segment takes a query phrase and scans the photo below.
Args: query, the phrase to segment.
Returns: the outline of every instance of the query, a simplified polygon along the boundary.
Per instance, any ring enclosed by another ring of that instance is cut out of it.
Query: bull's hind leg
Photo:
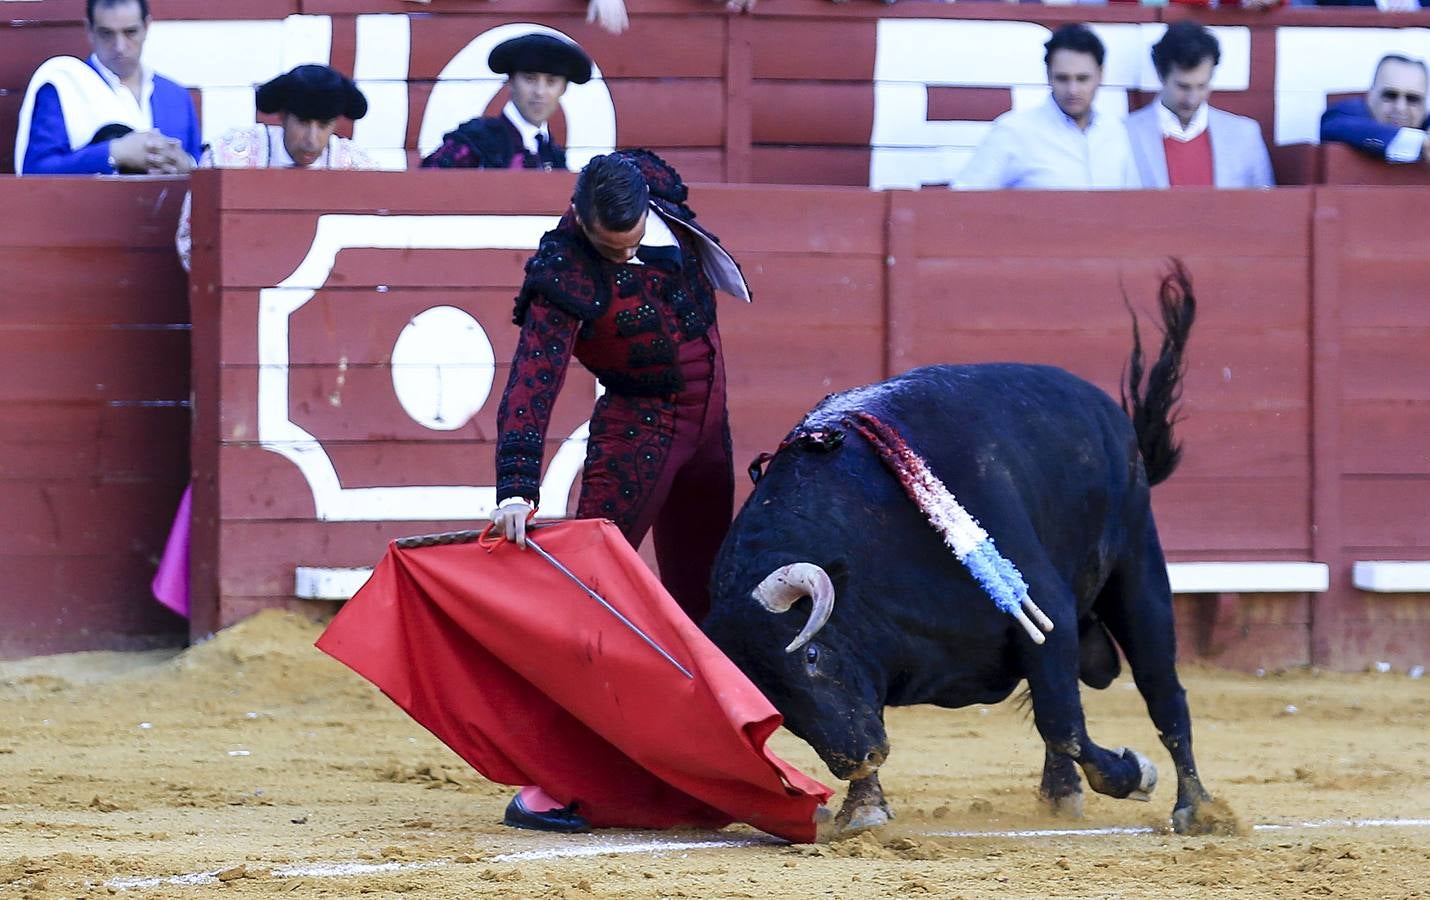
[[[1156,530],[1149,517],[1143,547],[1137,557],[1118,568],[1096,606],[1127,657],[1131,672],[1161,739],[1171,757],[1177,773],[1178,794],[1171,822],[1178,833],[1200,834],[1236,830],[1235,817],[1215,803],[1201,783],[1193,755],[1190,717],[1184,690],[1175,671],[1176,651],[1170,587]]]
[[[1046,748],[1044,766],[1039,796],[1057,816],[1075,819],[1082,818],[1084,803],[1082,785],[1074,760],[1065,754],[1057,754]]]
[[[1120,658],[1110,636],[1102,623],[1091,615],[1079,622],[1079,677],[1084,684],[1097,689],[1105,689],[1120,674]],[[1084,801],[1081,778],[1074,760],[1064,754],[1056,754],[1049,750],[1046,754],[1039,795],[1056,816],[1077,819],[1083,816]]]
[[[1060,759],[1076,761],[1093,790],[1117,798],[1147,799],[1156,783],[1156,769],[1142,754],[1124,748],[1113,752],[1094,743],[1087,733],[1078,685],[1080,652],[1074,602],[1069,590],[1055,577],[1029,578],[1032,594],[1054,621],[1054,628],[1043,645],[1036,645],[1020,632],[1017,641],[1032,699],[1035,724],[1046,745],[1047,757],[1044,773],[1044,789],[1053,780],[1052,802],[1071,795],[1067,788],[1071,768]]]

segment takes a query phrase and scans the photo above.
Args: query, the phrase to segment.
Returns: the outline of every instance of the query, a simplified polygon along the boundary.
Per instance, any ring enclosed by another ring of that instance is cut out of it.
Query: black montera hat
[[[288,112],[302,119],[328,120],[343,116],[353,120],[361,119],[368,110],[367,100],[352,80],[327,65],[308,64],[299,66],[260,86],[256,93],[256,106],[264,113]]]
[[[542,33],[530,33],[498,43],[489,56],[488,65],[493,72],[508,75],[520,71],[545,73],[566,77],[570,83],[585,84],[591,77],[592,63],[585,51],[572,42]]]

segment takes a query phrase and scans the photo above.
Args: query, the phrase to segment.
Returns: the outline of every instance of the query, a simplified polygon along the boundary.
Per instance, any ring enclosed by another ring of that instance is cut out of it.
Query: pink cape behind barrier
[[[191,537],[191,522],[192,488],[188,486],[183,494],[156,574],[151,584],[151,592],[161,603],[181,616],[188,617],[190,605],[189,559]]]

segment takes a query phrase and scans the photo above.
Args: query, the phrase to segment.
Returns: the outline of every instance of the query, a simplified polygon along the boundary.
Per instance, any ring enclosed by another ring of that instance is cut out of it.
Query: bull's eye
[[[816,674],[819,655],[819,651],[817,646],[811,644],[806,647],[805,656],[806,667],[810,674]]]

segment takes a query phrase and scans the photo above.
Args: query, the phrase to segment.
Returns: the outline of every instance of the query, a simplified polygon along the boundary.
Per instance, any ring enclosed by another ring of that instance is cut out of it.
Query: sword
[[[581,588],[586,595],[597,602],[620,621],[627,628],[653,649],[687,678],[693,680],[693,674],[641,629],[531,538],[529,533],[526,538],[526,545],[532,549],[543,559]],[[394,543],[398,548],[405,549],[480,541],[487,532],[470,530],[398,539]]]
[[[600,604],[623,624],[681,672],[687,678],[693,680],[693,675],[668,652],[600,595],[593,590],[563,564],[545,550],[528,535],[526,539],[527,546],[576,584],[591,598]]]

